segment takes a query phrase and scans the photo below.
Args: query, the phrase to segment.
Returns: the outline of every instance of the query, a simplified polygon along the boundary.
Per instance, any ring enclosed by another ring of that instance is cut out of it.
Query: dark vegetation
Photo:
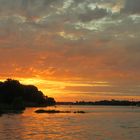
[[[121,100],[123,101],[117,100],[102,100],[102,101],[88,102],[83,101],[69,102],[57,102],[57,105],[103,105],[110,106],[108,105],[115,106],[139,106],[140,105],[140,101],[133,101]]]
[[[19,82],[20,81],[9,79],[5,80],[7,81],[1,82],[0,83],[0,113],[1,113],[8,110],[24,110],[26,106],[27,107],[35,107],[46,106],[55,105],[55,101],[54,98],[49,97],[45,96],[42,92],[38,90],[38,88],[33,85],[24,85]]]
[[[54,110],[50,110],[38,109],[40,110],[36,110],[35,113],[47,113],[51,114],[56,113],[87,113],[84,111],[73,111],[75,112],[70,111],[66,111]]]

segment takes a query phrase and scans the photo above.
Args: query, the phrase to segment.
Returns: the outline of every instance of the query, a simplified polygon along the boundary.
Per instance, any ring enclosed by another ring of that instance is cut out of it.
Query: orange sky
[[[33,0],[13,0],[12,2],[7,0],[0,0],[0,79],[3,80],[10,78],[19,80],[25,84],[34,84],[48,96],[52,96],[59,101],[93,100],[110,99],[131,99],[140,100],[140,50],[140,6],[140,0],[112,0],[108,1],[104,0],[80,0],[82,1],[74,0]]]

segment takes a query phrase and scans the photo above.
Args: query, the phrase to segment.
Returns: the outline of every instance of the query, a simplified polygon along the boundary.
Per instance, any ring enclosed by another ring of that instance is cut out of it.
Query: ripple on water
[[[139,140],[140,134],[140,108],[134,109],[127,107],[95,107],[83,106],[85,107],[79,106],[74,106],[70,108],[67,106],[61,106],[56,109],[67,110],[83,110],[89,112],[84,114],[72,114],[74,113],[66,114],[38,114],[34,113],[35,108],[28,108],[23,114],[9,115],[2,115],[0,118],[0,139],[3,140],[39,140],[37,139],[44,140],[64,140],[94,140],[92,139],[99,140]]]

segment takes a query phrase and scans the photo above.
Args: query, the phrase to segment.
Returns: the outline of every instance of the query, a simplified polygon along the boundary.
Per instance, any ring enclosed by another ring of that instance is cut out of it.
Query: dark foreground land
[[[21,112],[27,107],[43,107],[53,105],[55,105],[55,101],[54,98],[45,96],[42,92],[38,90],[38,88],[33,85],[24,85],[19,82],[20,81],[9,79],[5,80],[7,81],[1,82],[0,83],[0,114],[5,113],[9,113],[14,112],[12,113]]]

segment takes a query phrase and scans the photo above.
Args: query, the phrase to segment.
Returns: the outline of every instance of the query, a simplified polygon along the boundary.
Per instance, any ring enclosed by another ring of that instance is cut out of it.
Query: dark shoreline
[[[120,100],[102,100],[100,101],[94,101],[96,102],[88,101],[90,102],[83,101],[69,102],[56,102],[56,105],[85,105],[100,106],[140,106],[140,101],[134,101]]]

